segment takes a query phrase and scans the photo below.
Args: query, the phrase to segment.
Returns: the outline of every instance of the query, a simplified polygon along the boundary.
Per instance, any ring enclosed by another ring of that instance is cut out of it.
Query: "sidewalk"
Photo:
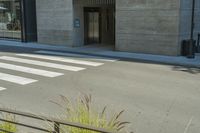
[[[149,54],[141,54],[135,53],[123,52],[113,51],[111,46],[107,47],[108,46],[96,47],[74,47],[57,46],[47,45],[35,43],[26,43],[11,41],[0,41],[0,46],[8,46],[32,48],[38,49],[49,50],[65,52],[90,55],[107,57],[114,58],[124,59],[129,60],[148,61],[149,62],[160,63],[174,65],[179,65],[183,66],[196,67],[200,68],[200,54],[196,54],[196,55],[195,59],[189,59],[185,57],[179,56],[175,57],[169,56],[153,55]]]

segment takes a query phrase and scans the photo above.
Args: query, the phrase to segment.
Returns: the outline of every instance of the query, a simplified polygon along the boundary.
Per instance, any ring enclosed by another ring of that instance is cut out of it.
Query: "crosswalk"
[[[50,77],[55,77],[63,75],[62,73],[53,72],[45,70],[38,69],[27,67],[16,65],[11,64],[3,63],[0,62],[0,68],[12,70],[21,72],[33,74],[41,76]]]
[[[36,52],[34,53],[43,54],[53,55],[60,56],[75,57],[86,58],[92,59],[105,62],[113,62],[118,61],[118,59],[110,58],[100,57],[89,55],[76,54],[72,53],[57,52],[55,51],[41,50],[38,51],[34,51]]]
[[[24,85],[36,82],[38,81],[33,79],[27,78],[22,77],[9,74],[1,73],[0,74],[0,80],[2,80],[14,83],[22,85]]]
[[[15,73],[13,75],[12,72],[19,72],[27,74],[35,75],[40,76],[47,78],[54,78],[65,75],[63,71],[78,72],[81,71],[88,69],[90,69],[86,67],[98,67],[103,65],[108,61],[113,62],[117,60],[106,58],[101,58],[101,60],[100,61],[98,57],[96,61],[92,60],[82,59],[83,56],[78,54],[65,53],[61,52],[47,51],[35,51],[34,53],[24,54],[16,54],[9,56],[0,56],[0,81],[4,81],[10,83],[21,85],[26,85],[37,82],[38,80],[20,76]],[[1,69],[5,71],[6,70],[10,72],[8,73],[10,74],[1,72]],[[7,89],[3,87],[0,87],[0,91],[5,90]],[[91,57],[87,56],[87,58],[94,58],[93,56]],[[57,72],[61,70],[62,70],[62,72]],[[30,66],[32,67],[26,67],[28,66],[26,65]],[[40,67],[40,69],[37,68]],[[81,58],[76,58],[79,57]],[[48,69],[50,68],[51,70]],[[56,72],[53,71],[55,70]]]
[[[17,54],[18,56],[29,57],[41,59],[45,59],[54,61],[58,61],[62,62],[71,63],[83,65],[94,66],[100,66],[104,64],[102,63],[92,62],[79,60],[69,59],[56,57],[52,57],[43,55],[37,55],[23,54]]]
[[[1,60],[12,61],[20,63],[28,64],[33,65],[41,66],[46,67],[59,69],[71,71],[80,71],[85,69],[86,68],[72,66],[59,64],[55,63],[46,62],[44,61],[40,61],[28,59],[19,58],[15,57],[5,56],[1,56],[3,57],[0,57]]]
[[[2,91],[6,90],[6,88],[0,87],[0,91]]]

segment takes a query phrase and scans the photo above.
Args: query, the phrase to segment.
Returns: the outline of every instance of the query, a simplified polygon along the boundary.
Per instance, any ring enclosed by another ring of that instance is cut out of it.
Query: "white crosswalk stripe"
[[[26,59],[19,58],[6,56],[2,56],[1,58],[0,56],[0,59],[10,61],[23,63],[28,64],[40,66],[51,68],[62,69],[62,70],[73,71],[77,72],[78,71],[84,70],[85,68],[80,67],[76,67],[72,66],[59,64],[46,62],[42,61],[41,61]]]
[[[87,69],[85,68],[87,66],[97,67],[105,64],[102,62],[91,61],[81,60],[81,57],[86,56],[84,55],[72,54],[56,52],[47,51],[37,51],[42,53],[44,54],[38,54],[34,53],[30,54],[14,54],[17,56],[0,56],[0,60],[5,62],[0,62],[0,71],[1,71],[1,69],[9,70],[13,70],[8,72],[10,73],[8,75],[6,72],[0,72],[0,76],[0,80],[12,83],[21,85],[25,85],[37,82],[38,81],[37,79],[27,78],[23,76],[20,76],[16,74],[12,74],[11,72],[13,71],[20,72],[27,74],[31,74],[45,77],[52,78],[64,75],[64,73],[56,72],[55,72],[51,70],[46,70],[47,68],[51,68],[56,69],[69,71],[76,72]],[[65,63],[67,63],[79,65],[84,65],[85,67],[80,67],[75,66],[71,65],[65,65]],[[54,54],[59,55],[64,55],[64,56],[68,55],[68,57],[63,57],[53,56]],[[115,60],[103,59],[100,61],[113,61]],[[2,91],[6,89],[7,88],[0,87],[0,91]],[[37,67],[35,66],[45,67],[40,69],[38,68],[34,68],[34,66]],[[80,59],[76,59],[72,58],[75,56],[80,57]],[[96,60],[97,59],[98,60],[96,57],[92,57]],[[56,63],[55,63],[56,62],[60,62],[62,64]],[[55,61],[55,62],[53,63],[49,61]],[[48,53],[49,55],[44,55]],[[33,65],[29,67],[28,68],[29,65]],[[18,64],[16,66],[15,62],[16,63]],[[88,56],[86,57],[90,57],[92,56]],[[49,52],[51,53],[50,55]]]
[[[44,50],[39,50],[41,51],[36,51],[33,53],[44,54],[54,55],[67,56],[75,57],[88,58],[98,60],[100,61],[113,62],[117,61],[118,59],[109,58],[105,57],[101,57],[88,55],[77,54],[69,53],[60,52],[50,51],[46,50],[48,51]]]
[[[18,84],[22,85],[26,85],[32,83],[37,82],[37,80],[26,78],[18,76],[8,74],[2,73],[0,73],[0,80],[6,81]]]
[[[21,72],[33,74],[47,77],[57,77],[65,74],[54,72],[49,71],[38,69],[32,68],[21,66],[15,65],[4,63],[0,63],[0,68],[8,69],[10,70],[19,71]]]
[[[17,54],[18,56],[29,57],[41,59],[43,59],[55,61],[63,62],[77,64],[84,65],[93,66],[97,67],[95,66],[100,66],[104,64],[105,63],[100,63],[87,61],[77,60],[65,58],[57,57],[48,56],[42,55],[25,54]]]
[[[6,88],[2,87],[0,87],[0,91],[6,90]]]

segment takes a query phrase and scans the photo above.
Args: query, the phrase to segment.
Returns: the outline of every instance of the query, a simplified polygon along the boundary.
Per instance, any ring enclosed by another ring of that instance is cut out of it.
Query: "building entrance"
[[[73,31],[74,29],[74,38],[73,43],[74,41],[74,46],[81,46],[90,44],[96,44],[91,46],[96,46],[99,44],[102,46],[109,45],[110,47],[110,45],[114,46],[115,44],[115,0],[73,0],[74,12],[73,11],[74,19],[74,23],[75,25]]]
[[[84,8],[84,21],[85,25],[84,29],[85,33],[84,36],[85,34],[85,42],[86,46],[88,44],[96,44],[101,42],[100,31],[101,23],[100,19],[101,17],[101,13],[99,8]]]

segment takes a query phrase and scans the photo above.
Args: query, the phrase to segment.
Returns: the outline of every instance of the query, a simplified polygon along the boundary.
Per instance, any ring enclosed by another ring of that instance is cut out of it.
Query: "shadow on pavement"
[[[173,66],[172,70],[176,71],[180,71],[192,74],[199,74],[200,72],[200,68],[189,67],[179,66]]]

